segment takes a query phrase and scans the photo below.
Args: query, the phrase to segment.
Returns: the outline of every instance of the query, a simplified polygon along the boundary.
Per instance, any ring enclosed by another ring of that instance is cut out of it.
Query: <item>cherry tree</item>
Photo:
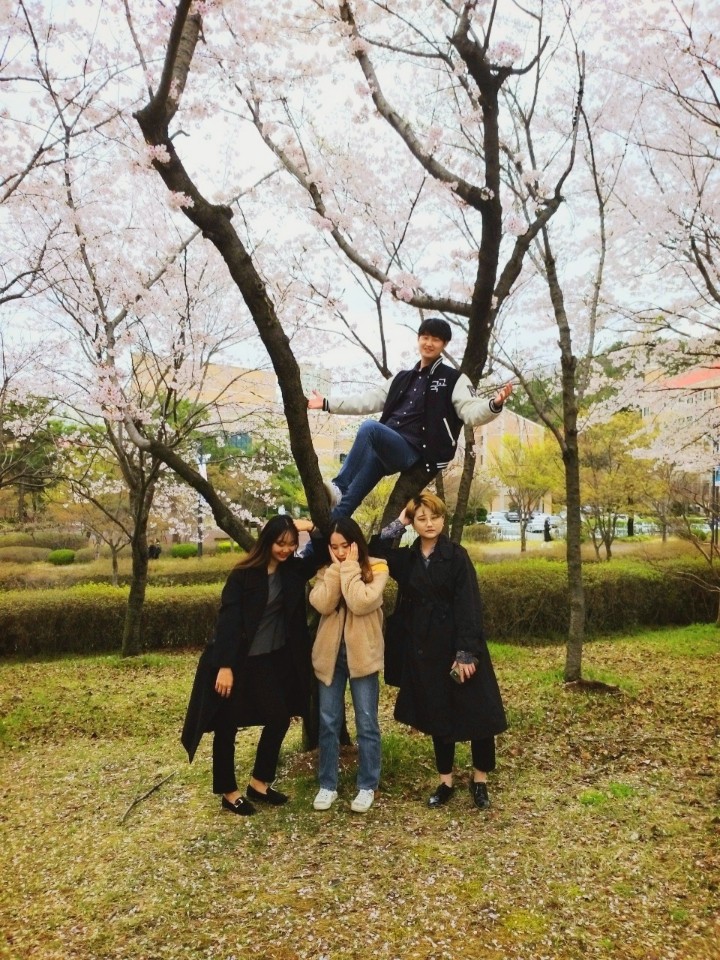
[[[30,494],[36,504],[40,495],[57,480],[56,441],[59,431],[58,422],[54,418],[57,406],[56,402],[37,393],[38,379],[41,374],[44,350],[5,339],[0,330],[0,487],[14,487],[17,494],[17,516],[20,523],[26,518],[26,496]]]
[[[455,323],[465,346],[453,351],[458,366],[477,384],[486,365],[489,339],[497,317],[520,274],[529,247],[562,204],[562,187],[572,165],[572,146],[582,79],[573,92],[543,84],[549,46],[545,30],[554,28],[541,1],[510,14],[495,2],[481,14],[476,3],[370,7],[341,1],[336,11],[326,6],[323,20],[311,23],[314,37],[321,33],[335,56],[332,67],[339,84],[348,82],[347,59],[357,63],[359,83],[348,89],[340,109],[351,110],[356,130],[341,128],[341,138],[333,134],[334,99],[323,113],[312,70],[299,99],[272,69],[233,70],[234,85],[261,137],[310,201],[319,227],[352,268],[363,272],[378,304],[384,298],[418,310],[442,313]],[[542,184],[527,155],[515,155],[512,166],[522,172],[527,203],[521,212],[507,189],[504,165],[514,110],[527,103],[527,116],[543,98],[552,101],[554,137],[546,123]],[[459,540],[474,467],[472,434],[466,432],[466,458],[452,535]],[[389,501],[386,516],[393,515],[402,501],[428,480],[424,472],[411,473]],[[507,37],[522,37],[526,53]],[[311,24],[305,19],[300,28],[310,32]],[[564,120],[555,123],[559,108]],[[503,95],[512,86],[513,97]]]
[[[638,408],[643,382],[637,371],[629,377],[629,357],[618,358],[616,346],[624,336],[628,291],[634,289],[636,259],[631,253],[642,237],[623,199],[628,177],[635,169],[628,160],[628,142],[615,136],[618,115],[634,117],[640,106],[639,98],[626,95],[627,83],[618,77],[618,61],[608,60],[606,47],[597,55],[598,31],[590,8],[569,3],[562,4],[567,28],[556,53],[556,64],[571,63],[587,79],[580,114],[576,163],[566,185],[566,211],[542,229],[529,255],[535,272],[527,271],[525,287],[509,306],[504,326],[495,337],[494,360],[513,372],[523,388],[535,418],[546,426],[562,454],[567,515],[567,561],[569,596],[569,624],[564,675],[566,682],[582,682],[582,655],[585,627],[585,603],[581,551],[582,532],[581,449],[583,431],[626,407]],[[513,324],[528,313],[536,317],[533,357],[513,344]],[[535,132],[525,111],[516,110],[516,150],[536,156]],[[523,170],[510,168],[520,205],[523,201]],[[616,34],[618,9],[609,10],[604,32]]]
[[[662,278],[662,282],[646,292],[643,315],[649,340],[675,338],[674,362],[697,363],[715,357],[718,345],[720,296],[720,210],[720,150],[717,139],[720,128],[720,85],[717,68],[720,52],[720,22],[717,6],[665,0],[654,5],[638,35],[620,34],[619,54],[624,57],[623,74],[627,85],[634,80],[641,109],[625,115],[626,124],[619,126],[633,150],[635,176],[626,186],[625,201],[645,233],[646,275]]]
[[[38,237],[44,221],[54,223],[52,255],[42,263],[42,293],[27,304],[25,317],[63,329],[62,342],[45,367],[62,367],[64,410],[86,424],[102,421],[107,445],[129,492],[133,573],[122,652],[135,653],[140,647],[141,611],[147,577],[147,525],[155,489],[166,461],[128,439],[141,429],[178,462],[172,468],[206,482],[192,466],[197,430],[214,428],[224,393],[232,392],[232,381],[218,388],[207,384],[206,373],[221,352],[245,335],[240,305],[229,297],[207,257],[195,257],[191,247],[199,232],[179,229],[183,222],[157,193],[142,143],[128,132],[126,111],[132,107],[134,51],[129,43],[124,48],[107,24],[88,34],[82,24],[70,20],[64,31],[54,25],[41,5],[20,4],[14,89],[19,102],[32,89],[32,118],[36,129],[51,129],[45,163],[32,165],[17,180],[11,197],[21,205]],[[233,507],[209,485],[207,496],[221,523],[240,543],[253,541]],[[28,115],[18,108],[7,121],[20,130]]]

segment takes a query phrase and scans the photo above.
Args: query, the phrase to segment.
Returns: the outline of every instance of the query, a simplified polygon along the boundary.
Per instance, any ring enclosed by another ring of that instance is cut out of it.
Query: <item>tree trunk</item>
[[[277,376],[288,426],[291,451],[306,492],[312,517],[318,525],[327,528],[330,521],[330,511],[313,444],[299,368],[289,340],[282,327],[267,286],[231,222],[233,211],[227,206],[209,203],[197,188],[181,161],[169,132],[169,122],[179,105],[199,34],[199,24],[188,16],[189,0],[180,0],[177,6],[160,85],[149,103],[134,114],[148,145],[165,147],[169,158],[166,162],[153,161],[153,165],[170,191],[188,196],[191,204],[182,208],[185,215],[217,249],[250,312]],[[176,471],[178,467],[167,457],[168,449],[156,444],[152,451]],[[209,484],[202,489],[198,473],[191,483],[207,498]],[[244,538],[241,533],[232,537],[242,544]]]
[[[464,438],[465,446],[463,466],[459,487],[456,506],[450,533],[450,539],[456,543],[460,543],[462,537],[473,478],[476,465],[476,457],[474,445],[475,441],[474,428],[468,425],[464,425]]]
[[[605,549],[606,555],[606,562],[610,561],[612,557],[612,538],[607,534],[602,541]]]
[[[407,503],[412,497],[416,496],[435,479],[437,475],[428,474],[422,463],[418,462],[405,472],[401,473],[389,498],[384,510],[381,524],[382,528],[398,517]]]
[[[566,556],[570,606],[564,677],[566,683],[580,681],[582,677],[582,660],[586,615],[581,552],[581,536],[582,522],[580,488],[580,464],[578,440],[577,360],[572,352],[571,332],[564,305],[564,299],[557,275],[555,260],[551,250],[547,231],[543,230],[544,254],[548,284],[559,334],[561,360],[563,424],[562,433],[555,432],[561,447],[564,465],[567,511],[567,533]]]
[[[121,468],[129,488],[131,508],[134,526],[131,540],[132,562],[132,576],[123,632],[121,653],[122,657],[135,656],[142,651],[143,631],[142,615],[147,584],[149,559],[148,554],[147,528],[161,461],[154,457],[150,458],[141,450],[137,450],[137,462],[132,462],[125,454],[108,426],[109,435],[115,442]]]
[[[25,500],[26,491],[25,490],[25,484],[20,480],[17,485],[17,514],[18,524],[23,525],[26,519]]]
[[[566,425],[564,433],[566,444],[563,453],[567,509],[567,543],[566,550],[567,572],[570,608],[564,675],[565,682],[572,682],[582,679],[582,656],[586,617],[581,552],[581,513],[579,456],[577,440],[577,429],[569,430]],[[565,420],[572,422],[573,418],[571,409]]]
[[[111,554],[112,582],[113,586],[117,587],[119,583],[119,575],[118,550],[114,544],[110,544]]]
[[[136,533],[132,542],[132,577],[123,631],[121,656],[126,657],[138,655],[142,651],[143,631],[142,616],[147,583],[147,576],[148,564],[146,532],[143,530],[141,534]]]

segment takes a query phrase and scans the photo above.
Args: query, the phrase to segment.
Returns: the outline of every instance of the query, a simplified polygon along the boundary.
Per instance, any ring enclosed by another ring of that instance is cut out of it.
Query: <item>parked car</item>
[[[504,523],[506,520],[505,513],[501,512],[488,512],[485,523],[492,525],[498,525]]]
[[[520,521],[520,514],[516,511],[508,511],[505,515],[505,519],[509,522],[516,523]]]
[[[561,518],[556,515],[543,514],[535,514],[530,521],[526,529],[530,533],[543,533],[546,519],[549,521],[551,531],[556,531],[560,528],[561,522]]]

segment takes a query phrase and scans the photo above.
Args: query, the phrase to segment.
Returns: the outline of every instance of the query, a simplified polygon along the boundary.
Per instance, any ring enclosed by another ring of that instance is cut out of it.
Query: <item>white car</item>
[[[550,531],[557,531],[561,524],[561,518],[556,515],[543,514],[535,514],[526,527],[526,531],[530,533],[544,533],[545,521],[549,520]]]
[[[492,525],[499,525],[506,522],[505,513],[501,512],[491,512],[487,514],[485,523]]]

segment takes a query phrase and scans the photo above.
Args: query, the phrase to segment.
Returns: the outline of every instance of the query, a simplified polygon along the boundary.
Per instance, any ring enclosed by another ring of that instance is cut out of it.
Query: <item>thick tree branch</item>
[[[289,430],[291,450],[306,491],[311,512],[317,524],[329,523],[329,508],[312,442],[307,413],[307,403],[302,386],[299,368],[264,281],[230,221],[231,213],[229,207],[209,204],[197,188],[180,160],[168,131],[168,123],[178,106],[182,87],[170,89],[169,77],[186,78],[190,67],[189,55],[197,38],[198,25],[187,23],[188,0],[183,0],[178,6],[168,46],[161,84],[154,99],[135,115],[147,143],[154,147],[163,147],[166,159],[154,159],[153,164],[170,191],[183,197],[183,212],[217,248],[249,309],[278,378]]]

